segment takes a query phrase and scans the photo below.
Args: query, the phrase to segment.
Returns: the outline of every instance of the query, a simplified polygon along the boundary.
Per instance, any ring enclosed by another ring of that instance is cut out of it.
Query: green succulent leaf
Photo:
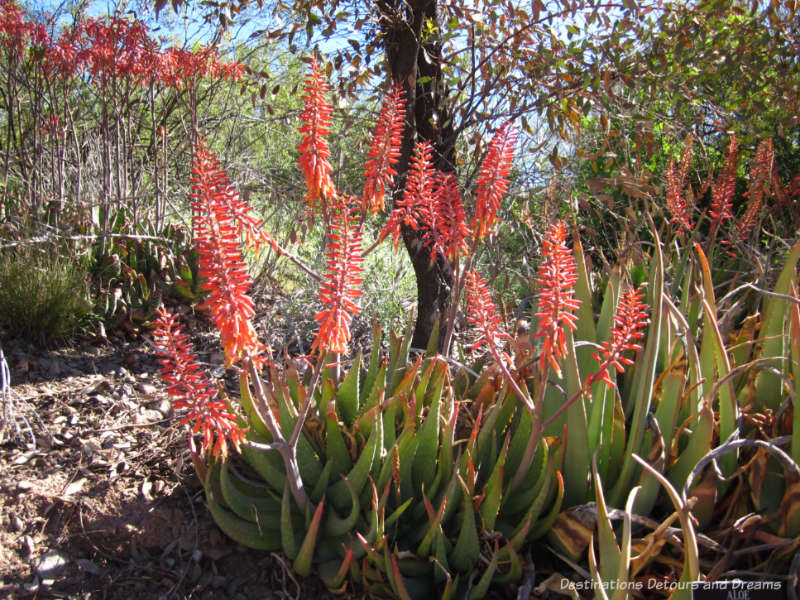
[[[462,572],[468,572],[473,569],[479,557],[480,550],[475,511],[472,501],[466,486],[462,486],[463,498],[459,534],[454,547],[449,557],[449,562],[455,570]]]

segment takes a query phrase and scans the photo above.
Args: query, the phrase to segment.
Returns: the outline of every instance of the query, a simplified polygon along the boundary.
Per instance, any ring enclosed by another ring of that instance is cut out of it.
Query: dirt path
[[[307,580],[298,585],[277,556],[248,550],[226,538],[215,526],[206,509],[201,487],[193,472],[183,432],[158,381],[158,365],[154,353],[144,343],[123,342],[104,346],[88,344],[75,348],[45,351],[32,346],[4,343],[3,347],[10,370],[18,435],[7,436],[0,448],[0,597],[27,598],[111,598],[116,599],[217,598],[234,599],[327,597],[317,580]],[[213,362],[214,356],[207,353],[199,358]]]

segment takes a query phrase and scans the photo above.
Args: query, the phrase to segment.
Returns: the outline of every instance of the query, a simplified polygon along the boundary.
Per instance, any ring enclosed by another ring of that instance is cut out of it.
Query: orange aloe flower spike
[[[558,361],[566,355],[566,339],[563,326],[575,330],[577,318],[574,312],[580,307],[580,301],[574,298],[574,287],[577,281],[576,265],[572,254],[566,244],[567,228],[563,221],[557,221],[550,228],[542,243],[543,260],[538,269],[539,298],[538,311],[535,316],[539,321],[538,330],[534,337],[542,339],[542,346],[538,369],[543,373],[549,364],[560,378],[561,370]]]
[[[511,170],[517,133],[516,129],[512,124],[507,122],[497,130],[491,142],[481,165],[475,192],[476,206],[471,228],[479,240],[491,232],[496,221],[501,199],[508,189],[509,183],[509,174]]]
[[[315,315],[315,320],[321,325],[311,349],[319,349],[322,354],[329,352],[345,353],[351,338],[350,325],[353,317],[360,313],[360,307],[354,302],[360,295],[362,251],[361,244],[361,234],[358,226],[359,218],[352,206],[354,199],[350,199],[350,204],[343,209],[332,212],[330,218],[329,242],[327,252],[327,268],[318,297],[325,308]]]
[[[249,290],[252,284],[239,245],[239,227],[231,216],[231,198],[235,195],[223,170],[219,167],[213,154],[207,150],[201,139],[195,151],[192,168],[192,197],[193,219],[200,276],[205,280],[202,287],[211,294],[200,307],[209,309],[220,335],[228,367],[247,354],[258,363],[263,360],[262,356],[268,349],[259,342],[252,321],[254,306]]]
[[[168,384],[167,392],[173,399],[174,410],[188,409],[181,423],[191,424],[192,433],[202,433],[202,451],[216,457],[227,457],[229,441],[238,452],[246,431],[237,424],[237,417],[229,409],[226,403],[219,398],[216,390],[198,363],[191,344],[183,332],[176,315],[159,308],[154,337],[159,353],[161,365],[161,377]]]
[[[325,215],[327,209],[327,200],[336,196],[335,188],[331,175],[330,152],[327,140],[330,130],[332,108],[325,97],[328,90],[328,85],[324,78],[315,57],[311,65],[311,69],[305,81],[305,110],[300,116],[303,123],[298,129],[304,136],[297,148],[300,153],[298,161],[306,181],[308,206],[313,211],[319,207]]]
[[[372,142],[368,151],[364,174],[365,183],[362,195],[362,209],[366,212],[375,213],[383,209],[386,190],[392,186],[396,172],[394,168],[400,158],[400,146],[403,134],[405,115],[405,93],[400,83],[396,83],[386,97],[374,131]]]

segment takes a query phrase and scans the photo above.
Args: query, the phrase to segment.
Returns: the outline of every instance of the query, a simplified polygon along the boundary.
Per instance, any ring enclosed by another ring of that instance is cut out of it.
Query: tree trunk
[[[379,13],[384,48],[392,79],[403,83],[407,101],[407,119],[401,149],[395,193],[402,193],[415,141],[430,141],[434,150],[435,167],[446,172],[454,171],[455,133],[445,105],[445,95],[441,65],[441,44],[434,34],[422,40],[421,31],[426,22],[431,25],[425,31],[435,31],[439,28],[435,0],[378,0],[377,5]],[[416,348],[426,348],[438,313],[446,314],[450,304],[453,279],[452,266],[441,256],[431,265],[430,250],[424,246],[419,231],[404,226],[403,238],[415,272],[418,295],[417,319],[411,345]],[[443,335],[439,340],[440,348],[443,341]]]

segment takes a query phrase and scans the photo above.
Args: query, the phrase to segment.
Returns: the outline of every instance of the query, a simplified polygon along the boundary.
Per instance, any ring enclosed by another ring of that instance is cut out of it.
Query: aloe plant
[[[404,193],[378,238],[398,239],[401,225],[421,229],[432,260],[447,259],[453,267],[454,299],[466,294],[466,317],[479,335],[471,348],[487,350],[492,360],[476,373],[458,367],[436,349],[452,347],[456,308],[441,317],[444,344],[439,344],[439,322],[425,354],[410,357],[410,327],[402,337],[391,333],[384,354],[382,332],[374,325],[371,354],[347,360],[353,318],[359,314],[361,267],[364,217],[381,206],[383,193],[392,180],[402,98],[396,90],[388,97],[370,153],[363,198],[355,199],[335,191],[325,137],[330,118],[321,75],[314,62],[307,83],[299,160],[308,185],[307,208],[321,217],[329,239],[325,274],[316,274],[264,232],[200,138],[193,166],[193,214],[200,280],[224,350],[226,365],[240,372],[238,396],[215,389],[198,366],[173,314],[161,310],[156,335],[170,392],[201,442],[192,452],[213,518],[229,536],[254,549],[282,551],[300,576],[316,572],[332,591],[356,585],[371,593],[406,598],[481,598],[492,584],[519,581],[523,571],[520,553],[527,542],[545,535],[574,560],[589,548],[590,569],[596,582],[634,578],[664,543],[657,538],[677,518],[683,534],[684,561],[674,580],[689,581],[699,576],[694,517],[701,528],[709,523],[738,466],[740,449],[756,447],[762,473],[779,473],[781,478],[749,480],[755,509],[786,518],[774,530],[796,536],[800,514],[792,497],[799,484],[796,463],[776,446],[787,441],[795,461],[800,447],[797,430],[786,440],[742,440],[754,432],[742,423],[753,407],[778,412],[797,398],[786,392],[797,375],[798,344],[787,342],[786,329],[800,330],[795,268],[800,256],[800,243],[792,250],[765,304],[759,326],[740,331],[737,338],[756,349],[754,356],[737,352],[723,333],[712,264],[701,244],[684,245],[698,236],[682,199],[689,150],[667,188],[682,234],[668,256],[651,219],[652,251],[643,264],[620,263],[595,290],[579,239],[568,245],[569,227],[560,220],[550,225],[544,239],[537,283],[536,329],[529,344],[516,344],[506,332],[488,286],[472,267],[477,247],[493,226],[513,155],[513,128],[507,124],[497,132],[480,173],[474,219],[468,225],[455,179],[433,170],[427,145],[417,146]],[[264,243],[320,281],[318,331],[309,357],[276,365],[274,352],[255,335],[253,302],[240,239],[255,250]],[[658,509],[669,515],[651,534],[651,548],[635,557],[631,522]],[[596,527],[601,559],[594,556],[593,527],[577,526],[570,509],[597,501]],[[619,545],[608,516],[624,502],[623,527]],[[721,198],[714,207],[721,212],[728,201]]]

